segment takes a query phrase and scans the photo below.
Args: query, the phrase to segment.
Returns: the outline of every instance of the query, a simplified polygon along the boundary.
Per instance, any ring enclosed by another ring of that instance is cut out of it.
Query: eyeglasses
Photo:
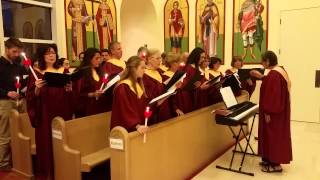
[[[46,52],[45,55],[52,55],[50,54],[55,55],[56,53],[56,52],[50,51],[51,52]]]

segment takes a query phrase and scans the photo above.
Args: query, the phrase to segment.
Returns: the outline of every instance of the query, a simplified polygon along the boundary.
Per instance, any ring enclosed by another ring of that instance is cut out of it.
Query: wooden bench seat
[[[109,160],[110,158],[109,138],[110,128],[111,112],[99,114],[66,121],[59,117],[54,118],[52,122],[52,127],[54,166],[55,179],[58,180],[68,179],[77,180],[81,180],[81,172],[90,172],[95,167]]]
[[[110,159],[111,154],[110,153],[110,148],[108,147],[91,154],[84,156],[81,159],[81,171],[84,172],[90,172],[92,168],[92,167],[96,167],[96,166],[105,162]]]

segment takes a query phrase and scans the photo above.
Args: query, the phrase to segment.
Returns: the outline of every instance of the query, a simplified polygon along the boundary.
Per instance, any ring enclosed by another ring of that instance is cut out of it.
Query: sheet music
[[[228,108],[238,104],[236,99],[233,93],[231,88],[228,86],[229,87],[222,88],[221,87],[220,92],[227,107]]]
[[[175,90],[171,90],[169,91],[168,91],[165,93],[153,99],[149,102],[149,104],[153,104],[153,103],[158,101],[169,96],[174,94],[175,92]]]
[[[107,90],[116,83],[120,80],[120,75],[118,75],[116,76],[108,82],[106,86],[103,90],[104,93],[106,90]]]
[[[171,86],[167,91],[168,92],[173,90],[174,92],[176,89],[176,87],[177,83],[182,82],[185,77],[186,77],[186,73],[177,81],[176,82],[176,83]]]

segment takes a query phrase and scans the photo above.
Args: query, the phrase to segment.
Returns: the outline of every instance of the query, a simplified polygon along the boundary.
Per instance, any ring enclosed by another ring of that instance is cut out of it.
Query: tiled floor
[[[266,180],[320,180],[320,124],[307,123],[301,122],[292,122],[291,125],[292,134],[293,154],[293,160],[291,164],[283,166],[283,173],[263,173],[260,169],[258,163],[260,162],[260,158],[247,156],[242,170],[252,172],[255,174],[254,177],[217,169],[216,165],[228,166],[231,158],[232,154],[230,150],[217,160],[210,165],[204,170],[195,177],[194,176],[194,180],[247,180],[249,179]],[[237,162],[234,167],[239,167],[240,161],[240,155],[236,155],[235,162]],[[257,141],[253,140],[252,139],[252,143],[256,151]],[[254,133],[256,135],[256,127]]]

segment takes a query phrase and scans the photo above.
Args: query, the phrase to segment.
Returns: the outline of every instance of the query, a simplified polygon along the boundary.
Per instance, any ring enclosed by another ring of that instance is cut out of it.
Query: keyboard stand
[[[230,162],[229,167],[224,167],[217,165],[216,168],[225,170],[233,172],[247,175],[252,176],[254,176],[254,173],[253,173],[242,171],[242,169],[245,158],[246,155],[250,155],[257,156],[252,147],[250,144],[250,140],[253,128],[254,123],[256,116],[256,114],[254,114],[250,130],[248,136],[245,134],[244,127],[247,127],[249,123],[247,119],[245,122],[242,122],[237,125],[231,125],[233,126],[240,126],[240,129],[237,135],[230,125],[228,126],[233,135],[234,140],[235,138],[236,143],[234,147],[232,157]],[[239,169],[233,169],[232,167],[234,159],[234,157],[236,153],[238,153],[242,154],[242,158],[241,163]],[[246,141],[246,145],[244,150],[240,143],[241,138],[240,140],[241,133],[243,134]],[[247,152],[248,150],[249,147],[251,151],[251,153]],[[239,146],[240,152],[238,149],[237,151],[237,146]]]

